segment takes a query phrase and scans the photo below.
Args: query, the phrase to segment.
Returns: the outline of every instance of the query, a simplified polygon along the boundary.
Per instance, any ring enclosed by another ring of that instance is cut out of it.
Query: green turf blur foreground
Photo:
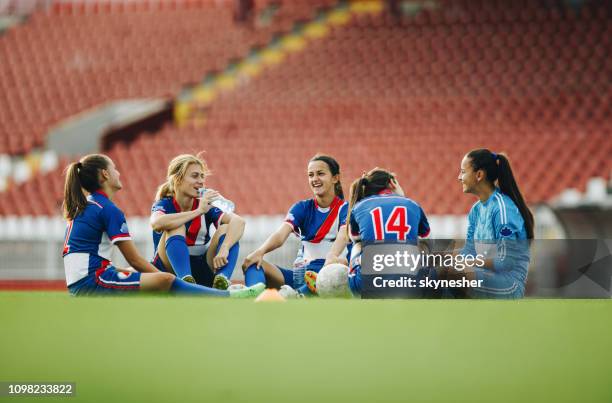
[[[314,299],[262,304],[247,300],[230,300],[152,296],[132,298],[72,298],[62,293],[0,293],[0,381],[76,381],[76,398],[36,398],[40,401],[134,402],[292,402],[469,401],[498,402],[503,401],[612,402],[612,300],[540,300],[500,301],[398,300],[376,301]],[[24,401],[29,399],[11,397],[3,401]]]

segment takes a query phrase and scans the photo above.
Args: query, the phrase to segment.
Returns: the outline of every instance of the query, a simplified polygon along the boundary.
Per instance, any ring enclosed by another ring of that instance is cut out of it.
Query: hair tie
[[[79,169],[82,169],[83,167],[83,165],[80,161],[76,163],[76,167]]]
[[[499,158],[498,154],[493,152],[491,152],[491,154],[494,160],[497,161]]]

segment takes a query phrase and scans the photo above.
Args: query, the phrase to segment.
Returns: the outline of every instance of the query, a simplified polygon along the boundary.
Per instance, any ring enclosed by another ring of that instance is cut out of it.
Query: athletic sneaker
[[[227,290],[229,291],[236,290],[240,290],[245,288],[247,287],[243,284],[231,284],[228,288]]]
[[[298,298],[300,294],[294,289],[291,286],[287,285],[283,285],[280,287],[279,294],[282,296],[286,299],[294,299]]]
[[[258,283],[250,287],[246,287],[239,289],[230,289],[229,292],[231,298],[255,298],[264,291],[266,287],[264,283]]]
[[[307,270],[304,275],[304,279],[305,283],[312,294],[317,294],[316,284],[317,274],[315,271],[313,271]]]
[[[230,280],[224,275],[222,274],[217,274],[214,278],[212,287],[216,289],[224,290],[228,289],[231,284]]]
[[[196,282],[195,278],[191,275],[187,275],[181,278],[181,280],[182,280],[189,283],[196,284]]]

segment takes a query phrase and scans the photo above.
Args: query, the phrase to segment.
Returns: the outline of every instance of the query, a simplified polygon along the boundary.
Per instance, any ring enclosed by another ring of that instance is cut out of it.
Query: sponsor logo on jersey
[[[501,229],[500,234],[504,237],[508,237],[512,235],[513,233],[513,232],[509,227],[505,226]]]

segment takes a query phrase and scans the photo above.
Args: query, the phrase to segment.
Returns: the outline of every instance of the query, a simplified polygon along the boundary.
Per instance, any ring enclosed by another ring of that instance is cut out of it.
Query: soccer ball
[[[349,298],[351,295],[349,288],[348,279],[349,268],[342,264],[334,263],[336,264],[330,264],[322,268],[317,275],[316,283],[317,293],[320,297],[327,298]]]

